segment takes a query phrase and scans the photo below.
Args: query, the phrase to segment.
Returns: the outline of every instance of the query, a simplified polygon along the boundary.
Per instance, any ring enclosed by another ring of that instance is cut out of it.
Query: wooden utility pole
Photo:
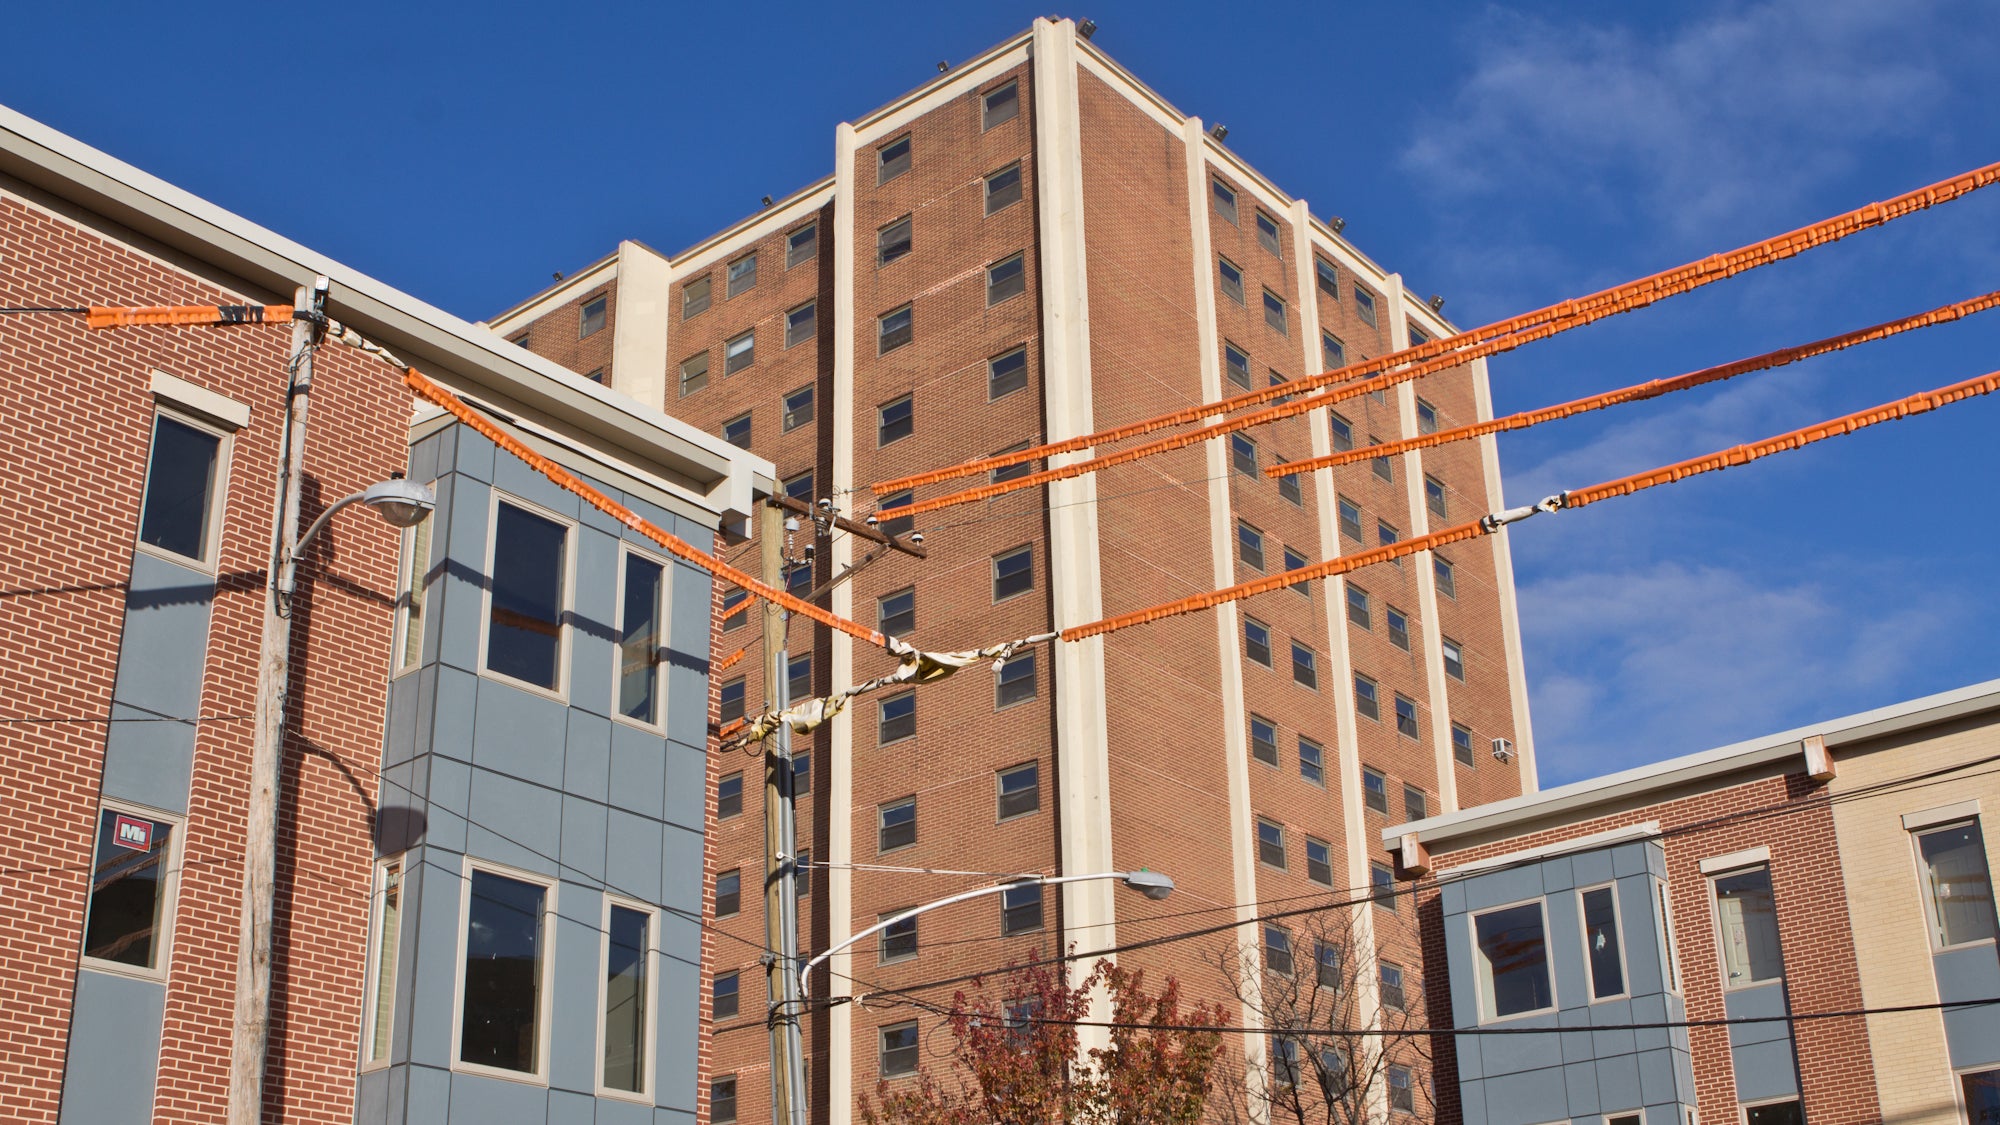
[[[771,1055],[773,1125],[805,1125],[806,1115],[798,950],[795,817],[790,727],[782,721],[764,743],[764,812],[766,855],[764,892],[766,928],[767,1017]],[[786,612],[766,602],[763,620],[765,713],[774,715],[789,706],[789,668]],[[768,502],[759,507],[760,561],[763,581],[776,588],[785,589],[786,515],[782,507]]]
[[[280,588],[281,576],[297,545],[308,402],[313,370],[313,350],[323,315],[327,281],[321,277],[314,286],[297,288],[294,309],[305,315],[294,318],[288,365],[287,403],[264,602],[264,616],[253,720],[254,732],[244,858],[245,864],[228,1105],[228,1125],[259,1125],[262,1119],[263,1082],[269,1040],[278,805],[290,675],[291,604]]]

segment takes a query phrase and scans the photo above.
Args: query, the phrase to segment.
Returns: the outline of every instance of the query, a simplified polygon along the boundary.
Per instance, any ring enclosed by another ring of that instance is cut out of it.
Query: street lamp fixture
[[[310,543],[329,523],[335,514],[357,502],[367,505],[392,527],[402,529],[414,526],[428,517],[436,504],[432,487],[407,480],[399,474],[336,501],[326,508],[298,540],[291,554],[284,561],[278,589],[283,596],[289,597],[295,589],[297,559],[302,556]]]

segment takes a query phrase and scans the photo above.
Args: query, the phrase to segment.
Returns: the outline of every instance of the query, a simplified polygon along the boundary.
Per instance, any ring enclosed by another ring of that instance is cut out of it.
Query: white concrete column
[[[654,409],[666,408],[671,271],[668,259],[629,239],[620,243],[617,252],[617,280],[612,359],[610,376],[612,388]]]
[[[828,417],[832,430],[832,478],[825,493],[846,506],[855,484],[855,247],[855,132],[851,124],[841,122],[836,131],[833,240],[834,284],[832,316],[834,351],[832,386]],[[829,868],[825,871],[829,909],[829,949],[853,934],[853,872],[842,865],[853,862],[853,726],[851,714],[842,713],[825,726],[823,763],[829,778],[828,798],[819,813],[827,819]],[[829,1094],[829,1125],[850,1125],[855,1100],[853,1085],[853,1007],[841,1002],[828,1009],[829,1046],[824,1081]],[[830,682],[839,685],[854,683],[854,640],[843,632],[831,631]],[[829,998],[852,996],[853,953],[848,950],[829,959]],[[831,573],[842,573],[853,561],[853,536],[837,535],[831,540]],[[843,617],[853,619],[853,584],[840,582],[831,592],[829,609]]]
[[[1500,608],[1514,724],[1516,762],[1522,793],[1533,793],[1539,789],[1537,763],[1529,709],[1529,700],[1508,529],[1503,527],[1490,538]],[[1478,438],[1489,510],[1505,508],[1496,437],[1490,434]],[[1471,364],[1477,419],[1485,422],[1494,417],[1486,359],[1480,358]]]

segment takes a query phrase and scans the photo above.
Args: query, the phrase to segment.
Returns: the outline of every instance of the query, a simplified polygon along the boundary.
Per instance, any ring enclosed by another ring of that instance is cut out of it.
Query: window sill
[[[547,1074],[523,1072],[458,1060],[454,1060],[450,1066],[451,1072],[498,1079],[524,1085],[547,1088],[549,1084]]]

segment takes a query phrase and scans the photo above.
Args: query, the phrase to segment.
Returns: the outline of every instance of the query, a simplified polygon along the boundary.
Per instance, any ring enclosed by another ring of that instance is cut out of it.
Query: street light
[[[367,504],[389,525],[398,529],[409,528],[423,521],[436,506],[432,487],[407,480],[398,475],[336,501],[325,509],[315,521],[299,538],[294,548],[284,560],[279,585],[280,594],[288,598],[295,589],[297,560],[304,554],[308,545],[329,523],[335,514],[357,502]]]

